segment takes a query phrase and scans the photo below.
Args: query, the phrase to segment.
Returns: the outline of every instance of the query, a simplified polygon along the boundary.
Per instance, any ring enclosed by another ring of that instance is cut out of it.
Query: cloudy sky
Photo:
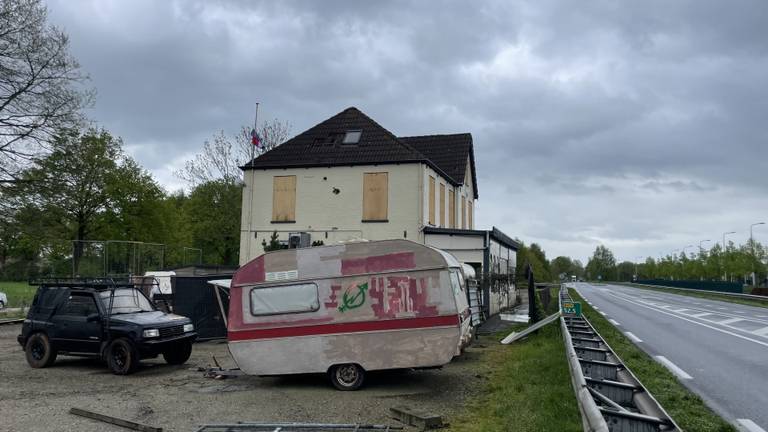
[[[724,231],[738,231],[728,238],[740,243],[749,237],[749,224],[768,220],[768,1],[601,1],[457,2],[345,1],[270,2],[50,0],[50,21],[69,32],[72,50],[99,93],[90,117],[125,140],[128,150],[170,191],[184,185],[172,175],[217,130],[232,132],[253,121],[254,102],[261,102],[260,117],[291,121],[294,135],[349,106],[356,106],[397,135],[472,132],[480,181],[476,223],[481,227],[496,226],[515,238],[542,244],[548,256],[567,255],[585,260],[599,243],[607,245],[621,260],[665,254],[703,240],[720,241]],[[768,243],[768,226],[755,228],[755,239]]]

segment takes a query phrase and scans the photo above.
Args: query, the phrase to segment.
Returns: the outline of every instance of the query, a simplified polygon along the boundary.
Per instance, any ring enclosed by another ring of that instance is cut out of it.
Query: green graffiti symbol
[[[339,312],[344,312],[348,310],[357,308],[361,306],[365,303],[366,296],[366,292],[368,288],[368,282],[361,284],[357,285],[358,292],[353,295],[351,295],[347,292],[344,293],[342,299],[342,304],[339,308]]]

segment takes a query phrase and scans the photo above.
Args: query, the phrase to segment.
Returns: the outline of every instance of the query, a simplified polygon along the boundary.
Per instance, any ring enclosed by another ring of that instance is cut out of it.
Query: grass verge
[[[9,303],[5,306],[14,308],[18,307],[27,306],[31,304],[37,289],[35,286],[30,286],[28,282],[14,282],[0,281],[0,291],[6,294]]]
[[[570,378],[559,322],[555,322],[524,339],[509,345],[501,345],[498,341],[508,333],[481,338],[479,343],[486,346],[482,364],[485,369],[481,373],[488,378],[484,391],[469,403],[465,411],[451,421],[451,430],[472,432],[487,431],[519,431],[523,432],[558,431],[581,431],[581,420]]]
[[[595,311],[572,287],[569,291],[574,300],[582,301],[582,312],[604,339],[618,355],[624,363],[637,377],[654,397],[672,417],[682,429],[689,431],[706,432],[737,432],[736,428],[717,415],[704,403],[702,399],[683,386],[674,375],[640,349],[604,318]]]
[[[768,308],[768,298],[764,301],[759,300],[734,297],[726,295],[715,294],[706,292],[699,292],[680,290],[628,283],[621,283],[619,284],[637,288],[675,294],[706,299],[721,301],[765,308]]]

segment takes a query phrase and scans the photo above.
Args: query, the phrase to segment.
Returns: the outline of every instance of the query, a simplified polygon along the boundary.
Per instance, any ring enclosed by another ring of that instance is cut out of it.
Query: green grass
[[[6,294],[9,304],[5,306],[15,308],[30,305],[37,289],[37,287],[28,285],[28,282],[12,282],[0,281],[0,291]]]
[[[736,432],[736,428],[717,415],[704,403],[702,399],[690,391],[679,382],[673,374],[642,351],[589,305],[573,289],[569,289],[572,298],[582,302],[582,312],[628,368],[632,371],[654,397],[672,417],[682,429],[689,431],[706,432],[725,431]]]
[[[759,307],[768,308],[768,298],[764,300],[748,299],[719,294],[681,290],[668,288],[656,287],[631,283],[618,283],[620,284],[642,289],[682,295],[692,297],[714,300]]]
[[[487,346],[483,361],[483,375],[488,377],[486,387],[481,395],[471,401],[464,412],[451,422],[451,430],[475,432],[486,431],[518,431],[522,432],[559,431],[581,431],[581,420],[571,382],[563,340],[560,333],[559,322],[554,322],[525,339],[505,346],[498,343],[503,336],[481,338],[481,343]]]

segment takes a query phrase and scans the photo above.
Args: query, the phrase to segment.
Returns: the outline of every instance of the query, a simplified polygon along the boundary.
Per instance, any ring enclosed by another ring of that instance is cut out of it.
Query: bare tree
[[[263,123],[259,130],[261,141],[258,147],[252,144],[251,127],[242,127],[234,136],[228,136],[222,131],[215,134],[212,139],[204,142],[202,151],[195,155],[194,159],[187,161],[184,167],[174,173],[179,178],[188,182],[192,187],[213,180],[223,179],[228,182],[237,183],[242,181],[242,172],[240,167],[248,163],[252,157],[256,157],[276,147],[288,139],[291,128],[290,122],[274,119]]]
[[[40,0],[0,0],[0,182],[14,181],[17,174],[35,158],[46,154],[51,148],[54,134],[60,129],[77,125],[83,120],[81,109],[90,105],[95,92],[81,87],[88,78],[80,70],[79,64],[68,52],[68,37],[63,31],[46,23],[47,10]]]

